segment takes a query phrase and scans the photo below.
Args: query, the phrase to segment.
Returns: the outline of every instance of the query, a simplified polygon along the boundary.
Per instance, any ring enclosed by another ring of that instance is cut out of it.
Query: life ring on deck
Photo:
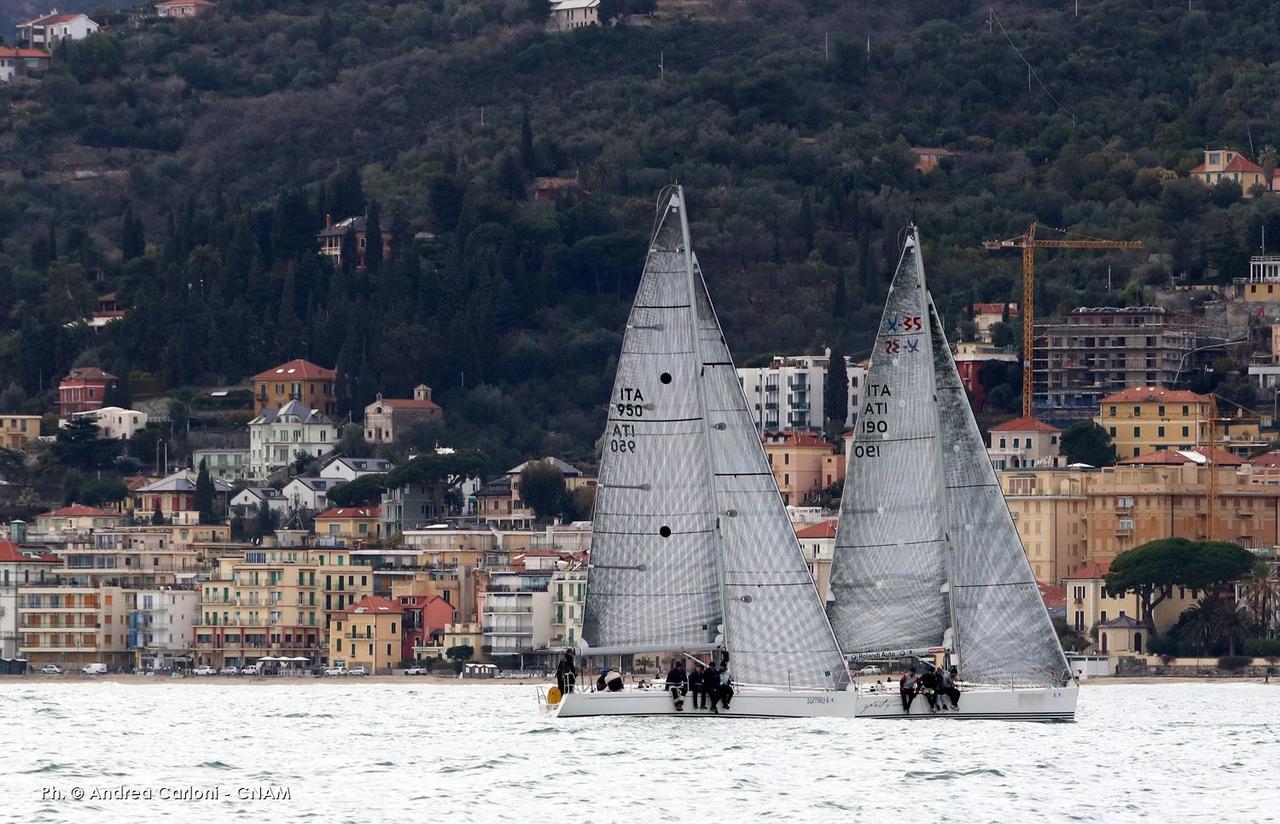
[[[548,705],[554,706],[559,704],[563,698],[561,691],[558,686],[553,686],[548,690],[546,698]]]

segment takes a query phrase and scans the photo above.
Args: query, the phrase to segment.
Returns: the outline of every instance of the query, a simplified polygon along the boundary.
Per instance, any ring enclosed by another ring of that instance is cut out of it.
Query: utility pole
[[[665,80],[665,55],[664,51],[660,51],[660,59],[659,64],[660,76],[660,80]]]
[[[829,61],[829,33],[824,31],[824,63]]]

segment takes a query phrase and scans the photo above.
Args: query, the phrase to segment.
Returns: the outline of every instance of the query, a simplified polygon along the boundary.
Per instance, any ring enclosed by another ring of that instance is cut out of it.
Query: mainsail
[[[890,289],[869,365],[845,483],[829,587],[828,615],[840,645],[846,653],[928,648],[941,644],[950,622],[946,578],[945,506],[932,357],[933,347],[921,259],[914,236],[907,241]]]
[[[700,270],[695,285],[705,402],[721,540],[726,638],[735,678],[744,683],[805,688],[842,687],[848,680],[847,668],[831,630],[763,448]]]
[[[947,529],[951,554],[949,565],[956,655],[965,680],[976,683],[1046,686],[1059,683],[1068,666],[987,453],[935,309],[930,300],[929,318],[945,473]]]
[[[593,519],[592,547],[582,632],[584,644],[596,652],[632,652],[711,648],[723,621],[715,495],[708,481],[711,461],[697,383],[699,376],[691,295],[679,209],[684,208],[679,195],[672,195],[662,211],[626,328],[610,404]]]

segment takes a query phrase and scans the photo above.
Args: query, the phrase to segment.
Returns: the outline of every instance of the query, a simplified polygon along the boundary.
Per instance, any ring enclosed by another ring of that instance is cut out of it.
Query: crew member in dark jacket
[[[704,692],[710,699],[710,708],[712,712],[719,713],[718,705],[721,699],[720,692],[721,688],[720,671],[713,665],[706,669],[702,677],[702,688]]]
[[[695,709],[706,709],[707,694],[704,685],[704,664],[699,661],[694,663],[694,668],[692,672],[688,673],[688,683],[689,691],[693,699],[693,705]]]
[[[557,686],[562,694],[573,693],[577,672],[573,649],[566,649],[562,659],[558,662],[556,670],[556,678]]]
[[[688,688],[688,681],[683,659],[675,659],[666,677],[666,687],[671,693],[676,711],[682,711],[684,703],[683,697]]]

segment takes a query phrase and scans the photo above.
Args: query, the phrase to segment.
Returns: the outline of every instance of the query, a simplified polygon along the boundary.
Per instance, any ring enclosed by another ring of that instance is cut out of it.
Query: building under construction
[[[1037,323],[1033,364],[1033,386],[1036,417],[1063,425],[1097,415],[1102,396],[1129,387],[1173,387],[1181,372],[1197,367],[1190,356],[1202,334],[1196,322],[1180,317],[1159,306],[1076,308],[1063,319]]]

